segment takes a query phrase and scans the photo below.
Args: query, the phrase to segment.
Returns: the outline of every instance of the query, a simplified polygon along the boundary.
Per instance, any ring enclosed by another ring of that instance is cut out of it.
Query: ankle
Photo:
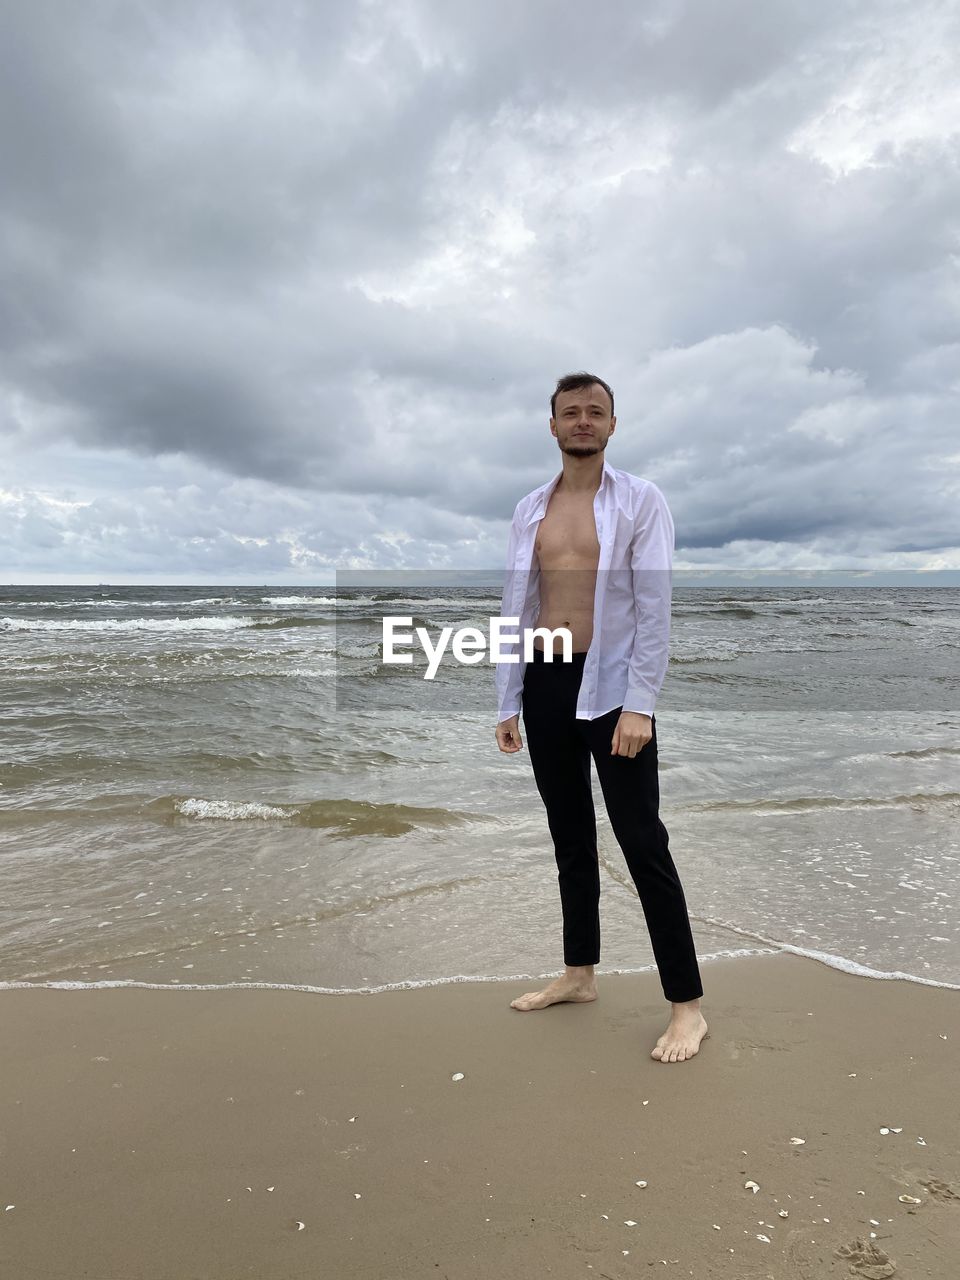
[[[581,980],[590,979],[594,978],[594,965],[578,966],[565,965],[565,976]]]

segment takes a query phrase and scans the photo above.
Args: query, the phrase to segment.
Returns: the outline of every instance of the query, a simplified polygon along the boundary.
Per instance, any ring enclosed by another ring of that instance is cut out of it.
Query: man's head
[[[551,433],[557,438],[561,451],[573,457],[588,457],[602,452],[615,429],[614,402],[612,390],[604,381],[589,373],[581,372],[567,375],[559,379],[556,389],[551,398]]]

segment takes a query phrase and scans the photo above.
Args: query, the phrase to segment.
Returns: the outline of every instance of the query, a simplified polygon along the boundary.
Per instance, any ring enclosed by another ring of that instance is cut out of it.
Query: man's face
[[[615,429],[616,418],[611,415],[610,399],[604,388],[598,384],[593,384],[588,388],[560,393],[557,397],[555,407],[555,417],[551,419],[551,432],[558,440],[561,451],[573,457],[588,457],[602,452]]]

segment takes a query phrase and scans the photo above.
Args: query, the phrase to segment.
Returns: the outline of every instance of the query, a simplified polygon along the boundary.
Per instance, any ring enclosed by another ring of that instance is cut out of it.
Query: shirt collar
[[[549,500],[563,473],[562,468],[542,489],[527,521],[528,525],[535,520],[539,521],[544,516]],[[604,459],[601,483],[598,492],[602,491],[606,485],[612,485],[615,479],[614,468]]]

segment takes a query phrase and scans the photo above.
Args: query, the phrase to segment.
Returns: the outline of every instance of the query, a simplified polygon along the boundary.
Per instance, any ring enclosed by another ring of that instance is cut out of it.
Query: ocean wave
[[[101,632],[174,631],[189,632],[206,630],[223,631],[252,628],[257,625],[257,620],[252,618],[202,616],[194,618],[148,619],[76,619],[68,620],[0,618],[0,631],[79,632]]]
[[[191,796],[146,796],[126,793],[118,796],[103,794],[78,806],[8,808],[0,811],[0,829],[29,826],[54,820],[78,822],[137,818],[169,825],[185,822],[269,822],[324,831],[333,838],[357,836],[391,838],[429,829],[444,829],[472,821],[485,820],[484,815],[436,806],[418,806],[399,803],[380,803],[344,798],[273,804],[266,802]]]
[[[338,596],[306,596],[276,597],[266,596],[261,598],[260,602],[272,606],[298,606],[308,604],[339,604]]]
[[[202,984],[189,984],[176,981],[161,983],[125,979],[84,982],[74,980],[0,981],[0,990],[43,988],[66,990],[87,990],[129,988],[171,991],[228,990],[248,989],[298,991],[310,994],[351,996],[470,983],[498,984],[538,981],[548,975],[537,973],[523,972],[507,975],[446,975],[425,979],[413,979],[361,987],[328,987],[310,984],[276,983],[254,981]],[[776,942],[763,947],[730,949],[698,956],[698,961],[702,966],[748,957],[787,953],[813,960],[851,975],[881,980],[896,980],[951,990],[960,990],[960,985],[903,972],[877,970],[839,955]],[[631,968],[597,968],[598,975],[611,974],[631,976],[656,972],[655,964]]]
[[[417,806],[398,803],[381,803],[345,798],[316,800],[302,804],[275,805],[253,802],[169,796],[155,799],[143,807],[144,815],[171,821],[183,818],[195,820],[246,821],[279,820],[295,826],[326,830],[335,836],[369,836],[396,837],[426,828],[445,828],[478,818],[476,814],[439,807]]]
[[[246,597],[234,595],[215,597],[182,598],[178,599],[130,600],[106,596],[98,598],[74,598],[65,600],[33,599],[20,600],[8,599],[0,600],[2,606],[24,609],[40,607],[46,610],[85,608],[150,609],[173,609],[217,606],[255,608],[261,605],[276,607],[322,604],[338,604],[338,596],[314,595]]]
[[[949,792],[935,793],[921,793],[885,797],[804,796],[781,799],[718,800],[695,805],[683,806],[684,810],[702,812],[710,811],[751,812],[775,815],[784,815],[829,809],[910,808],[921,810],[931,806],[944,805],[954,806],[960,804],[960,793]]]
[[[319,616],[291,615],[282,618],[250,619],[250,629],[256,631],[293,630],[299,628],[331,627],[333,622],[330,613]]]
[[[713,604],[709,602],[696,604],[679,601],[674,597],[672,607],[674,613],[684,618],[704,617],[712,619],[729,617],[736,619],[748,620],[752,618],[773,617],[768,610],[755,609],[743,604]]]
[[[670,665],[676,665],[680,666],[709,661],[733,662],[745,654],[745,650],[736,649],[732,652],[728,649],[703,648],[691,653],[671,653],[668,660]]]

